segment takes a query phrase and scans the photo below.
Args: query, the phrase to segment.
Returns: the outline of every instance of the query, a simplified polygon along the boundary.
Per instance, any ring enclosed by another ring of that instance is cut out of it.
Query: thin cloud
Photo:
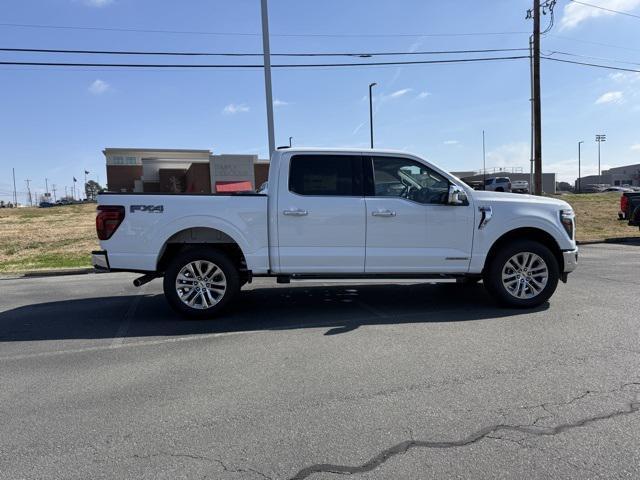
[[[634,144],[630,146],[630,149],[634,151],[640,151],[640,143],[638,144]]]
[[[603,16],[610,16],[615,14],[609,11],[596,8],[578,3],[570,2],[563,8],[563,15],[560,24],[560,30],[566,30],[574,28],[587,20]],[[602,2],[597,6],[602,6],[609,9],[624,12],[630,12],[640,5],[640,0],[609,0],[606,2]]]
[[[89,92],[94,95],[100,95],[105,93],[111,89],[111,86],[107,82],[100,79],[96,79],[88,88]]]
[[[279,99],[275,99],[272,106],[277,107],[285,106],[289,105],[289,102],[283,101]]]
[[[406,89],[402,89],[395,91],[388,96],[391,98],[398,98],[403,96],[412,91],[412,89],[410,88],[404,88]]]
[[[421,100],[426,98],[431,95],[431,93],[426,91],[422,91],[417,95],[417,99],[419,99]]]
[[[235,104],[231,103],[231,104],[226,105],[223,110],[224,115],[225,114],[230,115],[241,113],[245,113],[250,111],[250,107],[243,103],[241,104]]]
[[[621,103],[623,100],[623,91],[610,91],[612,92],[607,92],[602,95],[597,99],[596,98],[595,104]]]
[[[446,145],[455,145],[459,144],[459,141],[457,140],[447,140],[443,142]]]
[[[107,6],[113,3],[113,0],[83,0],[84,4],[91,7],[95,7],[99,8]]]
[[[362,122],[356,126],[352,133],[352,135],[355,135],[365,126],[367,122]]]

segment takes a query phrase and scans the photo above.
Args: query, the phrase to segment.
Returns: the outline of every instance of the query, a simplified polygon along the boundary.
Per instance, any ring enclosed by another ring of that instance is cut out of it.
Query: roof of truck
[[[298,152],[309,153],[372,153],[376,154],[380,153],[384,154],[401,155],[408,155],[417,156],[416,154],[407,151],[390,149],[381,149],[373,148],[375,149],[363,148],[353,148],[349,147],[341,148],[300,147],[277,147],[276,153]]]

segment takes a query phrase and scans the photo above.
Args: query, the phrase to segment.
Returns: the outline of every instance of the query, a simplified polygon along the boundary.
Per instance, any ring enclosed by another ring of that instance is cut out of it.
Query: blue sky
[[[19,192],[25,191],[24,179],[31,178],[34,191],[44,191],[45,177],[61,191],[86,169],[105,182],[103,147],[209,148],[217,153],[256,153],[265,158],[267,143],[263,74],[261,70],[217,70],[143,71],[104,69],[77,69],[0,66],[0,199],[10,200],[11,168],[15,167]],[[423,156],[449,170],[473,170],[482,167],[481,131],[486,130],[488,167],[529,167],[529,76],[527,59],[473,64],[273,70],[277,145],[284,145],[292,135],[296,145],[368,147],[367,84],[377,82],[375,101],[376,147],[406,149]],[[531,21],[524,18],[530,1],[508,0],[442,2],[418,0],[326,0],[319,2],[295,0],[270,0],[271,52],[392,51],[441,50],[527,47]],[[192,0],[181,2],[162,0],[36,0],[6,2],[1,23],[182,31],[232,32],[250,35],[219,35],[109,31],[54,28],[30,28],[0,25],[0,47],[261,52],[259,0]],[[607,133],[608,141],[603,146],[603,167],[640,162],[640,75],[542,61],[544,170],[558,172],[561,180],[573,181],[577,174],[577,140],[583,140],[583,173],[594,173],[597,168],[595,133]],[[543,41],[543,53],[554,50],[640,63],[640,20],[558,0],[555,27]],[[0,59],[115,62],[119,57],[0,53]],[[590,0],[595,4],[640,15],[640,0]],[[234,62],[226,59],[169,59],[158,57],[133,57],[133,62]],[[480,32],[524,32],[505,35],[418,36],[412,34],[476,33]],[[236,60],[257,63],[258,58]],[[639,65],[615,64],[636,69]]]

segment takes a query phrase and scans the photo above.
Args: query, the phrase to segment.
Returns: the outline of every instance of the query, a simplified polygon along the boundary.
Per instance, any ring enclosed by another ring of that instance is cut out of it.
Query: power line
[[[548,58],[555,54],[574,57],[598,60],[619,63],[632,65],[636,65],[640,66],[640,62],[634,62],[622,60],[603,57],[592,56],[572,53],[560,51],[551,51],[548,53],[542,55]]]
[[[604,43],[592,41],[570,37],[562,36],[558,35],[548,34],[547,37],[552,37],[567,40],[583,43],[601,46],[632,51],[640,51],[640,49],[623,46]]]
[[[18,48],[1,47],[0,51],[27,53],[51,53],[74,54],[122,55],[175,56],[215,56],[238,57],[262,57],[263,53],[219,52],[221,53],[203,52],[178,52],[156,51],[128,51],[94,50],[54,49]],[[308,53],[271,53],[271,56],[290,57],[334,57],[338,56],[357,57],[392,56],[429,55],[452,54],[508,52],[513,51],[525,51],[529,48],[505,48],[501,49],[452,50],[401,52],[396,51],[388,52],[342,52]]]
[[[605,11],[613,13],[632,17],[636,18],[640,18],[640,15],[630,14],[632,13],[625,12],[604,7],[576,0],[570,0],[571,2],[585,6]]]
[[[104,27],[38,24],[6,23],[0,23],[0,26],[20,28],[60,29],[106,31],[120,32],[172,34],[206,35],[225,36],[261,36],[261,33],[243,32],[188,31],[178,30],[148,29],[141,29],[114,27]],[[385,34],[381,33],[373,34],[335,34],[313,33],[295,34],[297,33],[283,34],[270,34],[274,37],[322,37],[345,38],[357,38],[364,37],[373,38],[404,37],[444,37],[467,36],[495,36],[524,34],[529,32],[515,31],[505,31],[501,32],[462,32],[440,33],[393,33]]]
[[[612,70],[624,71],[629,72],[640,73],[640,70],[618,67],[604,65],[585,62],[581,62],[569,60],[553,58],[544,56],[543,59],[551,61],[566,63],[587,66]]]
[[[152,64],[96,63],[45,62],[28,62],[0,61],[0,65],[62,67],[97,67],[120,68],[173,68],[177,69],[188,68],[241,68],[245,69],[256,68],[263,68],[263,64],[242,64],[238,65],[220,64]],[[529,56],[522,55],[520,56],[490,57],[476,58],[433,60],[398,61],[351,63],[298,64],[275,64],[271,66],[274,68],[307,68],[330,67],[350,67],[373,66],[407,65],[428,64],[463,63],[489,61],[512,60],[529,58]]]

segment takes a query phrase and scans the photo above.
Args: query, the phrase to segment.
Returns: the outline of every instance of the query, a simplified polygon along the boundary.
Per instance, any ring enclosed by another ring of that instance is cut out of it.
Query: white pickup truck
[[[165,295],[172,308],[189,317],[212,317],[228,304],[253,277],[276,277],[279,283],[305,278],[451,278],[466,282],[483,281],[486,288],[501,304],[516,307],[534,307],[546,301],[577,264],[574,212],[566,202],[543,197],[478,191],[429,162],[405,152],[374,150],[364,151],[287,148],[276,151],[272,157],[267,187],[259,193],[227,195],[189,194],[104,193],[99,195],[96,224],[102,250],[93,252],[93,265],[100,270],[140,272],[144,275],[133,282],[138,286],[162,275]]]

